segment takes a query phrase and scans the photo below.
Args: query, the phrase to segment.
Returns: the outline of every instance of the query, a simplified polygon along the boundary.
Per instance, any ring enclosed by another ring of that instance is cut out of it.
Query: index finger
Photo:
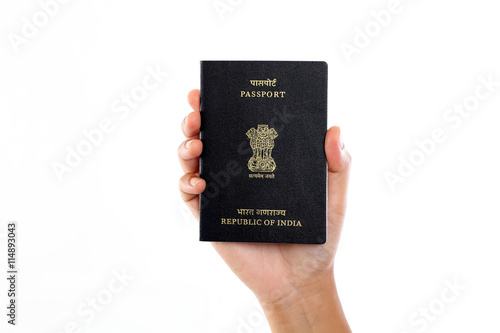
[[[194,139],[199,137],[199,133],[201,124],[201,119],[199,109],[200,111],[200,90],[196,89],[189,92],[188,97],[188,102],[192,108],[194,112],[189,113],[184,119],[181,126],[183,133],[187,139]]]
[[[187,97],[189,105],[192,107],[193,111],[195,111],[199,112],[200,110],[200,90],[198,89],[193,89],[188,93],[188,97]]]

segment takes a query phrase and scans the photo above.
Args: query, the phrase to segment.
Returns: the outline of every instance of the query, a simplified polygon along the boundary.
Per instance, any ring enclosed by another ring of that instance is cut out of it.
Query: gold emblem
[[[278,135],[274,128],[269,129],[269,126],[264,124],[259,124],[257,129],[251,128],[246,134],[250,140],[250,145],[253,151],[253,155],[248,162],[248,168],[253,172],[273,172],[277,166],[271,155],[274,144],[274,140]]]

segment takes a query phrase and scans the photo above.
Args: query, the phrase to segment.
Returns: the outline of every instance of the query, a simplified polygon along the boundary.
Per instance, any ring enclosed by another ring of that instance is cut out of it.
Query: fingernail
[[[202,179],[197,177],[192,177],[190,180],[191,187],[192,186],[194,187],[195,186],[202,181]]]
[[[185,116],[183,122],[185,124],[187,124],[187,117],[189,116]]]
[[[342,151],[345,147],[343,139],[340,131],[339,130],[339,134],[338,143],[340,148]]]
[[[187,148],[188,150],[191,144],[192,144],[193,140],[187,140],[185,143],[186,150]]]

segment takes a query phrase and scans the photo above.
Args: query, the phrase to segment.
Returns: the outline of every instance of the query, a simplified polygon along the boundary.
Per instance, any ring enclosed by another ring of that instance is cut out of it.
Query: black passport
[[[323,62],[285,61],[201,61],[201,128],[200,137],[203,143],[203,150],[200,160],[200,176],[206,180],[207,187],[200,196],[200,241],[322,244],[326,242],[327,221],[326,190],[327,170],[324,142],[327,129],[327,64]]]

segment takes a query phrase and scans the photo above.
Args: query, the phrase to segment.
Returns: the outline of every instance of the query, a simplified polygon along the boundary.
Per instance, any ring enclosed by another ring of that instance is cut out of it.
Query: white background
[[[390,1],[220,1],[231,8],[220,16],[212,0],[142,1],[119,0],[69,1],[16,48],[11,41],[13,34],[22,36],[22,27],[42,10],[38,0],[2,1],[0,8],[0,272],[0,332],[73,332],[64,328],[74,321],[82,332],[269,332],[253,294],[234,276],[208,243],[198,243],[198,224],[187,214],[178,194],[178,179],[182,173],[177,161],[177,148],[183,139],[179,125],[189,110],[185,94],[199,86],[199,60],[323,60],[329,63],[329,125],[339,125],[353,160],[347,217],[335,268],[338,287],[348,320],[354,332],[499,332],[499,200],[500,86],[454,129],[443,117],[448,109],[474,95],[480,76],[500,81],[499,4],[490,0],[459,1],[401,0],[399,13],[392,15],[389,25],[373,32],[369,42],[348,60],[341,50],[342,42],[354,45],[358,29],[375,28],[370,12],[386,9]],[[19,242],[18,327],[6,325],[5,237],[7,221],[18,221]],[[115,128],[73,169],[59,180],[53,168],[54,162],[64,163],[68,150],[85,140],[83,131],[95,129],[104,118],[112,119]],[[414,141],[428,139],[435,128],[442,128],[447,137],[392,191],[383,174],[397,172],[400,156],[407,160],[418,148]],[[140,85],[150,66],[169,74],[124,120],[111,110],[114,101]],[[134,278],[109,300],[106,287],[122,269]],[[76,311],[98,295],[108,303],[91,318]],[[447,304],[440,300],[443,291],[450,298],[446,280],[467,286]],[[436,313],[423,325],[409,322],[421,306]]]

